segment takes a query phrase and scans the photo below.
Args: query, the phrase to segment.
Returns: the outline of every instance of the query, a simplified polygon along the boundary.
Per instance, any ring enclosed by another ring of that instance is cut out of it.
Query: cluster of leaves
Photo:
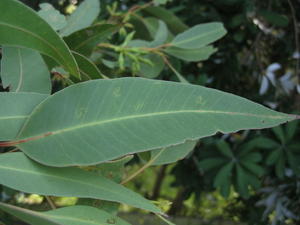
[[[151,202],[121,185],[135,177],[131,176],[122,181],[122,168],[133,153],[148,152],[140,157],[147,161],[146,165],[155,164],[159,165],[176,161],[192,150],[198,139],[212,135],[219,131],[226,133],[234,132],[241,129],[267,128],[300,118],[298,116],[279,113],[239,97],[212,89],[188,84],[186,80],[173,66],[179,59],[189,62],[204,60],[216,51],[210,44],[225,35],[226,31],[221,23],[209,23],[197,25],[189,28],[170,12],[153,4],[165,3],[167,1],[156,1],[143,6],[135,6],[125,12],[119,11],[116,3],[108,8],[108,18],[98,20],[100,6],[98,0],[84,0],[71,15],[65,17],[49,4],[41,4],[39,12],[34,11],[15,0],[1,0],[0,5],[2,11],[0,15],[0,43],[2,47],[1,72],[2,86],[10,91],[1,93],[0,126],[0,145],[2,153],[0,157],[0,181],[2,185],[19,191],[47,196],[48,202],[52,205],[50,196],[75,196],[79,198],[78,205],[44,212],[37,212],[0,202],[0,209],[34,225],[43,224],[51,225],[86,224],[129,224],[116,216],[117,206],[114,202],[126,204],[155,213],[164,220],[162,211]],[[156,78],[163,70],[166,65],[173,71],[181,83],[134,78],[108,79],[130,75]],[[257,182],[252,174],[247,176],[252,182],[244,179],[245,169],[235,164],[238,182],[237,187],[247,195],[247,183],[256,186]],[[257,154],[245,152],[253,159],[242,164],[253,173],[257,168]],[[51,81],[57,81],[66,88],[52,95]],[[234,155],[225,143],[220,149],[224,156],[232,159]],[[222,184],[224,192],[228,192],[228,186],[219,178],[215,185]],[[150,14],[150,18],[144,16],[143,11]]]

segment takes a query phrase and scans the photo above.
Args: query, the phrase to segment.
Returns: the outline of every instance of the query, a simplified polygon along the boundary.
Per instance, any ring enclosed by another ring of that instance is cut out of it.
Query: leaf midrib
[[[48,131],[46,132],[50,135],[39,134],[29,137],[18,137],[19,139],[35,138],[32,141],[38,140],[40,139],[49,137],[63,133],[69,132],[80,129],[88,127],[98,126],[109,123],[140,118],[152,117],[166,115],[174,114],[189,113],[197,113],[202,114],[206,113],[213,114],[222,114],[234,116],[245,116],[262,118],[279,119],[288,119],[288,117],[283,115],[281,116],[254,114],[249,113],[233,112],[224,111],[210,110],[178,110],[176,111],[172,111],[156,112],[152,113],[140,114],[125,116],[116,118],[97,121],[90,122],[83,124],[78,125],[67,128],[62,129],[53,131]],[[26,125],[24,127],[26,130]],[[19,136],[23,133],[21,132]],[[292,115],[291,118],[292,120]]]
[[[19,116],[12,116],[0,117],[0,120],[4,120],[19,119],[23,119],[28,118],[28,115],[23,115],[25,116],[21,115]]]

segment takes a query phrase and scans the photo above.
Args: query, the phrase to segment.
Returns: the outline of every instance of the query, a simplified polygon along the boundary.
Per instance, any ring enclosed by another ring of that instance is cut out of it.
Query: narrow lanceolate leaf
[[[72,52],[78,64],[82,77],[88,80],[91,79],[96,79],[103,78],[103,76],[102,74],[94,63],[84,56],[76,52]]]
[[[163,81],[151,80],[140,78],[121,78],[109,80],[95,80],[73,85],[53,95],[37,107],[29,118],[15,141],[2,143],[8,145],[16,145],[30,157],[44,164],[55,166],[86,165],[95,164],[116,158],[130,153],[148,151],[183,143],[187,140],[195,140],[212,135],[218,132],[227,133],[234,132],[244,129],[258,129],[272,127],[299,118],[298,116],[279,113],[240,97],[213,89],[194,85]]]
[[[121,219],[106,212],[92,207],[86,206],[76,206],[66,207],[58,209],[45,212],[37,212],[26,209],[3,203],[0,203],[0,209],[32,225],[109,225],[113,224],[120,225],[128,225],[130,224]]]
[[[191,49],[200,48],[217,40],[222,37],[226,34],[226,31],[222,23],[218,23],[214,22],[215,23],[209,23],[197,25],[178,35],[177,35],[171,43],[171,45],[180,48],[187,49]]]
[[[206,60],[214,53],[215,53],[217,49],[216,49],[211,46],[204,46],[206,47],[191,49],[185,49],[174,47],[170,47],[163,50],[168,54],[185,61],[191,62],[195,62],[199,61]]]
[[[123,203],[139,208],[155,212],[161,212],[152,203],[134,192],[98,174],[81,170],[77,168],[56,168],[43,166],[29,159],[22,153],[8,153],[0,155],[0,184],[18,190],[29,193],[34,193],[38,194],[55,196],[76,197],[99,199]]]
[[[110,24],[98,24],[78,31],[65,38],[64,39],[68,45],[71,49],[86,56],[90,56],[93,50],[97,45],[116,32],[119,28],[119,26]]]
[[[11,140],[15,139],[18,133],[25,121],[36,106],[42,102],[48,95],[33,93],[20,93],[2,92],[0,95],[0,101],[1,105],[0,110],[0,141]]]
[[[75,12],[70,15],[67,19],[67,25],[60,31],[60,35],[63,36],[67,36],[73,33],[74,32],[90,26],[97,17],[100,11],[100,1],[98,0],[85,0],[84,2],[79,5]]]
[[[51,57],[63,66],[72,74],[75,76],[80,77],[76,62],[65,43],[51,27],[47,22],[46,22],[31,9],[18,1],[14,0],[0,0],[0,44],[13,46],[24,47],[36,50]]]
[[[51,94],[51,86],[50,73],[47,66],[41,56],[38,52],[32,50],[15,47],[2,47],[1,73],[1,77],[2,81],[4,87],[9,87],[9,90],[15,92],[35,92],[43,94]]]

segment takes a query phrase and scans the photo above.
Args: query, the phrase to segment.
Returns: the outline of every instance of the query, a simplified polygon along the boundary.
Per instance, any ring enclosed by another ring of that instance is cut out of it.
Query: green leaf
[[[58,223],[38,212],[33,211],[26,209],[21,208],[3,203],[0,202],[0,209],[5,212],[10,214],[32,225],[42,225],[40,224],[47,225],[63,225],[62,223]]]
[[[278,139],[283,145],[285,142],[285,137],[283,129],[281,126],[276,127],[272,128],[272,130]]]
[[[142,21],[143,23],[150,35],[151,36],[150,39],[155,39],[157,35],[157,32],[159,28],[160,22],[161,21],[164,23],[163,21],[156,18],[152,17],[147,17],[149,18],[144,18]],[[167,40],[168,41],[169,41],[173,40],[174,36],[168,29],[168,27],[166,27],[168,33]],[[161,28],[163,29],[163,25]]]
[[[48,97],[48,95],[41,94],[35,93],[16,93],[0,92],[0,100],[1,104],[0,111],[0,141],[11,140],[15,139],[19,131],[26,120],[35,107]]]
[[[144,57],[145,58],[149,60],[154,64],[152,65],[147,64],[145,63],[141,63],[140,66],[140,71],[138,72],[138,76],[139,75],[146,78],[154,78],[158,77],[163,70],[165,66],[163,59],[158,55],[154,54],[150,54]]]
[[[260,162],[262,159],[262,155],[260,153],[256,152],[252,152],[250,153],[249,153],[245,155],[244,155],[241,157],[239,158],[242,160],[248,161],[256,163],[256,162]]]
[[[232,170],[234,165],[234,163],[230,162],[221,168],[218,172],[215,178],[214,179],[214,187],[218,188],[219,187],[221,188],[221,192],[224,197],[228,197],[230,190],[230,182],[232,174]]]
[[[76,52],[72,52],[78,64],[80,71],[81,75],[89,80],[90,79],[96,79],[103,78],[103,75],[99,70],[95,64],[83,55],[80,54]]]
[[[3,9],[0,14],[0,44],[12,46],[24,47],[36,50],[51,57],[63,66],[73,75],[79,78],[80,76],[76,62],[64,41],[63,41],[47,22],[46,22],[31,9],[18,1],[14,0],[0,0],[0,8]]]
[[[281,150],[279,149],[274,149],[268,156],[266,160],[266,164],[269,165],[273,165],[278,161],[281,154]]]
[[[161,7],[147,7],[142,10],[143,13],[147,15],[150,15],[159,19],[165,22],[171,31],[176,34],[184,31],[189,28],[188,27],[188,26],[181,21],[183,20],[180,19],[169,10],[165,9]]]
[[[242,166],[243,166],[252,173],[256,175],[257,176],[262,176],[265,172],[265,171],[262,167],[257,164],[247,161],[243,160],[245,161],[241,161]]]
[[[125,164],[130,161],[133,157],[134,156],[130,155],[125,157],[118,160],[112,161],[95,166],[95,168],[91,168],[91,171],[93,171],[100,174],[105,177],[117,183],[121,183],[122,180],[125,172]],[[110,214],[115,215],[118,213],[119,205],[119,203],[100,200],[90,199],[78,199],[80,200],[76,203],[79,205],[87,205],[96,207],[110,213]]]
[[[52,28],[57,31],[58,30],[66,26],[67,24],[65,16],[63,15],[50,4],[48,3],[41,3],[40,5],[39,3],[40,10],[38,11],[38,15],[44,19],[46,21],[47,21]]]
[[[252,151],[256,149],[271,149],[278,148],[280,145],[276,142],[271,139],[263,137],[257,137],[259,138],[255,138],[244,144],[241,148],[237,153],[238,157],[243,157],[248,154]]]
[[[161,5],[165,4],[170,1],[173,1],[171,0],[154,0],[154,4],[157,5]]]
[[[215,157],[213,158],[209,158],[202,160],[197,163],[198,168],[205,170],[203,171],[208,171],[217,167],[223,166],[228,163],[228,162],[229,161],[224,158],[219,157]]]
[[[0,209],[32,225],[84,225],[109,225],[113,224],[120,225],[128,225],[130,224],[121,219],[117,217],[113,216],[106,212],[92,207],[84,206],[76,206],[66,207],[46,212],[37,212],[7,204],[3,203],[0,203]]]
[[[1,77],[2,81],[4,87],[9,87],[10,91],[17,92],[35,92],[43,94],[51,94],[51,86],[50,73],[48,70],[48,68],[40,54],[34,51],[28,49],[24,49],[15,47],[2,47],[1,73]]]
[[[64,39],[70,48],[75,51],[86,56],[90,56],[93,50],[96,46],[107,38],[115,33],[119,28],[120,27],[115,25],[109,24],[98,24],[78,31],[65,38]]]
[[[285,128],[287,142],[291,141],[296,133],[297,130],[299,126],[297,125],[299,125],[299,121],[294,121],[292,122],[287,124]]]
[[[228,163],[221,168],[218,172],[214,180],[214,187],[216,187],[221,186],[224,182],[225,184],[227,180],[229,180],[232,175],[232,170],[234,165],[235,164],[231,162],[229,163]]]
[[[118,225],[131,225],[125,221],[102,210],[97,209],[93,207],[85,206],[70,206],[72,207],[67,207],[54,210],[43,213],[42,214],[47,217],[51,218],[53,220],[63,224],[64,225],[109,225],[113,224]]]
[[[64,28],[60,30],[60,35],[63,36],[67,36],[77,31],[87,27],[91,25],[98,16],[100,12],[100,1],[98,0],[85,0],[85,1],[81,3],[78,7],[67,19],[67,24]]]
[[[167,27],[165,23],[163,21],[159,20],[158,30],[157,28],[154,39],[150,44],[151,47],[155,47],[159,46],[163,44],[167,41],[168,36],[168,32],[169,32]]]
[[[172,42],[171,41],[171,45],[180,48],[187,49],[191,49],[200,48],[205,46],[219,39],[225,35],[226,31],[222,23],[218,23],[214,22],[213,23],[209,23],[197,25],[182,33],[176,36]]]
[[[230,159],[234,158],[234,156],[228,143],[223,140],[221,142],[220,140],[217,144],[217,148],[220,153],[224,156]]]
[[[0,155],[0,183],[11,188],[19,190],[24,192],[31,193],[54,196],[74,197],[91,198],[117,202],[131,205],[135,207],[155,212],[161,212],[153,204],[139,195],[124,187],[98,174],[81,170],[77,168],[56,168],[43,166],[29,159],[22,153],[8,153]]]
[[[283,179],[285,175],[285,167],[286,159],[283,152],[281,150],[280,153],[278,160],[275,165],[275,170],[276,174],[279,178]]]
[[[279,113],[240,97],[200,86],[179,83],[138,78],[122,78],[106,80],[96,80],[85,82],[68,87],[50,97],[36,108],[27,121],[15,142],[10,143],[16,145],[30,157],[44,164],[56,166],[85,165],[95,164],[136,152],[140,152],[158,149],[182,143],[188,140],[194,140],[213,135],[217,132],[228,133],[244,129],[259,129],[271,127],[297,119],[299,116]]]
[[[191,49],[185,49],[174,47],[169,47],[165,49],[164,48],[164,52],[179,59],[186,60],[184,61],[191,62],[195,62],[199,61],[206,60],[214,53],[218,50],[216,49],[211,46],[206,46],[206,47]]]
[[[236,168],[236,186],[237,190],[242,197],[244,198],[248,198],[249,196],[249,191],[248,186],[249,182],[247,181],[247,177],[246,172],[241,166],[237,165]]]
[[[160,149],[151,151],[151,153],[150,160],[157,156],[157,154],[160,154],[158,158],[151,164],[154,166],[158,165],[169,164],[175,162],[182,159],[188,155],[194,148],[197,143],[197,141],[188,141],[182,144],[166,148],[162,150]]]

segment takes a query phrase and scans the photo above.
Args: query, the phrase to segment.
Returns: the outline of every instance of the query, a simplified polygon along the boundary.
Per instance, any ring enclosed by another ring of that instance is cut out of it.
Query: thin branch
[[[163,59],[165,63],[175,74],[179,80],[180,82],[185,83],[190,83],[177,71],[169,61],[166,56],[162,55],[161,56]]]
[[[142,167],[137,171],[131,175],[121,182],[122,185],[129,182],[130,181],[139,175],[146,169],[152,165],[160,155],[164,152],[166,148],[163,149],[154,157],[150,160]]]
[[[55,204],[51,198],[52,197],[46,196],[45,197],[48,203],[52,210],[56,209],[57,208]]]

